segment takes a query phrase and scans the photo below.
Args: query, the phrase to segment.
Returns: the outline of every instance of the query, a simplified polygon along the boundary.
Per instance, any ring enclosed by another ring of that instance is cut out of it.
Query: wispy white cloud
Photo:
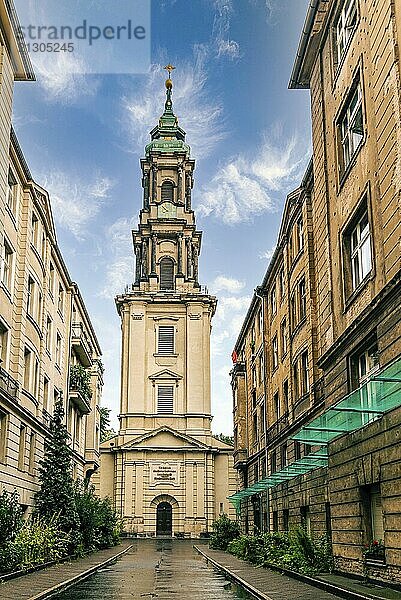
[[[262,259],[269,261],[271,260],[275,251],[276,247],[272,247],[272,248],[260,253],[259,258]]]
[[[212,351],[213,356],[230,356],[233,346],[242,326],[243,320],[251,301],[251,296],[243,295],[245,296],[223,296],[218,298],[218,302],[216,314],[214,319],[211,343]]]
[[[77,180],[76,175],[68,174],[58,170],[54,170],[40,180],[45,188],[50,194],[55,221],[65,229],[70,231],[74,236],[81,239],[85,238],[89,224],[97,215],[109,197],[109,193],[114,185],[112,181],[107,177],[99,175],[90,181]]]
[[[206,88],[207,78],[207,71],[205,63],[207,58],[207,50],[202,46],[197,46],[194,51],[194,62],[179,63],[174,74],[174,82],[173,99],[174,111],[185,128],[194,154],[199,158],[207,157],[226,135],[224,127],[223,109],[221,101],[217,98],[211,98]],[[157,123],[165,102],[165,92],[161,83],[163,79],[163,64],[154,64],[144,85],[139,88],[130,96],[124,98],[124,106],[128,112],[132,143],[137,151],[143,152],[143,147],[149,140],[149,125]]]
[[[217,276],[210,286],[210,288],[213,293],[217,293],[220,291],[225,291],[231,293],[238,293],[245,287],[245,283],[233,278],[221,275]]]
[[[212,35],[210,44],[218,58],[227,57],[230,59],[236,59],[240,57],[240,45],[234,40],[230,39],[230,30],[231,18],[234,12],[232,0],[214,0],[215,15]]]
[[[118,294],[123,292],[126,285],[133,282],[134,268],[134,263],[131,232],[134,225],[134,219],[120,218],[109,226],[105,232],[105,239],[108,245],[108,255],[109,259],[106,268],[106,272],[103,286],[99,293],[100,296],[107,299],[112,299]]]
[[[288,192],[290,187],[300,179],[302,170],[304,166],[304,158],[298,159],[306,153],[297,152],[298,144],[295,136],[284,143],[276,142],[266,135],[261,146],[253,156],[238,155],[219,167],[215,175],[202,191],[201,200],[197,206],[198,214],[205,216],[214,216],[227,224],[232,225],[245,221],[250,221],[256,216],[265,212],[271,212],[275,210],[276,202],[274,195],[284,190]]]
[[[43,89],[45,93],[45,98],[49,101],[55,101],[65,104],[72,104],[83,97],[95,95],[98,89],[100,81],[97,77],[87,75],[88,70],[83,59],[73,53],[62,52],[52,55],[51,63],[45,52],[42,56],[39,52],[35,57],[33,63],[38,83]]]

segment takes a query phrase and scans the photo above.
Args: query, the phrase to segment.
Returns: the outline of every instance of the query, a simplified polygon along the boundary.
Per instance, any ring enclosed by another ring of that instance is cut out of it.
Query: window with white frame
[[[25,461],[26,439],[26,427],[25,425],[21,423],[20,428],[19,442],[18,463],[18,467],[21,471],[25,469]]]
[[[31,370],[32,356],[32,352],[29,348],[25,347],[24,352],[23,376],[23,385],[25,390],[30,391],[31,379]]]
[[[53,299],[54,293],[55,273],[55,271],[54,267],[52,263],[50,263],[49,270],[48,287],[49,285],[49,293]]]
[[[39,248],[40,233],[39,230],[39,221],[35,213],[32,213],[31,228],[31,241],[34,247],[38,250]]]
[[[17,181],[11,169],[9,169],[8,178],[7,204],[7,205],[11,212],[14,216],[16,215],[17,205],[17,194],[18,192]]]
[[[4,463],[6,455],[6,446],[8,437],[7,432],[8,434],[8,414],[4,411],[0,409],[0,462]]]
[[[298,220],[296,225],[297,239],[297,251],[299,252],[303,249],[304,243],[304,232],[303,221],[303,217],[301,216]]]
[[[277,335],[275,335],[272,341],[272,366],[273,370],[277,368],[278,366],[278,340]]]
[[[46,411],[50,410],[49,409],[49,389],[50,383],[49,378],[45,376],[44,378],[43,389],[43,409]]]
[[[7,327],[0,321],[0,365],[4,368],[6,367],[7,361],[8,341],[8,337],[9,331]]]
[[[358,82],[349,97],[339,122],[339,130],[341,141],[342,157],[342,171],[345,171],[351,160],[356,153],[364,137],[363,122],[362,88],[360,82]]]
[[[63,314],[64,306],[64,294],[65,294],[63,286],[60,284],[59,283],[58,296],[58,312],[59,310],[60,314]]]
[[[350,258],[352,278],[352,288],[356,289],[359,285],[369,274],[372,268],[371,239],[369,223],[367,211],[364,211],[350,233]]]
[[[342,59],[346,52],[351,39],[356,27],[357,17],[357,0],[345,0],[342,8],[335,25],[336,60],[338,65],[341,63]]]
[[[270,298],[271,312],[272,316],[276,314],[277,310],[276,288],[276,285],[274,282],[274,286],[272,290],[271,291]]]
[[[166,325],[161,325],[158,329],[158,349],[157,347],[158,354],[169,355],[174,354],[174,326]]]
[[[304,351],[301,355],[300,359],[301,377],[301,391],[302,395],[308,394],[309,390],[309,372],[308,355],[308,351]]]
[[[306,289],[305,278],[302,278],[298,285],[299,301],[299,321],[302,321],[305,317],[306,319]]]
[[[283,358],[287,353],[288,348],[287,345],[287,321],[288,320],[284,319],[281,323],[280,331],[281,335],[281,352]]]
[[[283,266],[280,270],[279,277],[279,284],[280,298],[280,302],[282,302],[285,296],[285,275],[284,268]]]
[[[263,311],[261,307],[258,314],[259,331],[260,335],[263,335]]]
[[[27,312],[30,316],[34,316],[35,294],[35,283],[34,279],[30,276],[28,276],[27,295]]]
[[[47,315],[46,328],[46,349],[49,354],[51,354],[52,336],[52,320],[49,315],[48,317]]]
[[[57,331],[56,338],[55,361],[55,364],[60,367],[61,366],[62,352],[62,340],[61,336]]]
[[[29,456],[29,472],[33,474],[35,464],[36,446],[36,436],[35,432],[31,431],[30,435]]]
[[[11,246],[8,242],[6,238],[4,238],[2,251],[1,264],[1,281],[4,286],[10,291],[12,286],[12,279],[13,261],[14,255],[13,250]]]
[[[261,384],[263,383],[264,373],[264,361],[263,350],[259,358],[259,383]]]
[[[278,391],[274,393],[273,400],[274,416],[275,420],[278,420],[280,417],[280,402],[279,393]]]
[[[172,414],[174,406],[174,385],[157,385],[157,413],[162,414]]]
[[[294,291],[291,296],[290,302],[291,322],[291,326],[293,331],[297,325],[298,321],[297,314],[297,300],[295,291]]]

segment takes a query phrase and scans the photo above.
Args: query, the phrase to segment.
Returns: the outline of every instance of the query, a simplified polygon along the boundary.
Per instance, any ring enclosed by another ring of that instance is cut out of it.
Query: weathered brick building
[[[299,189],[288,197],[276,251],[258,293],[263,299],[263,346],[265,370],[264,391],[259,403],[265,416],[258,448],[254,447],[252,391],[252,323],[256,320],[251,307],[235,348],[238,359],[233,369],[234,417],[238,432],[240,417],[246,425],[236,440],[236,466],[243,474],[243,488],[233,500],[240,503],[245,525],[283,530],[301,522],[314,534],[327,532],[332,540],[336,567],[343,571],[390,581],[401,580],[401,497],[399,429],[401,414],[401,222],[401,130],[399,45],[401,40],[401,5],[390,0],[312,0],[310,4],[289,87],[310,89],[312,111],[313,163]],[[268,456],[266,477],[252,465]],[[379,544],[372,553],[369,546],[376,540]]]

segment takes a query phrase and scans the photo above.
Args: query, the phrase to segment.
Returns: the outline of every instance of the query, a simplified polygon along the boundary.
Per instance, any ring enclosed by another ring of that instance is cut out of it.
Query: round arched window
[[[162,184],[161,191],[161,200],[162,202],[166,201],[173,202],[174,196],[174,187],[172,182],[170,181],[166,181]]]
[[[160,289],[165,290],[170,290],[174,289],[174,261],[168,257],[163,257],[160,262]]]

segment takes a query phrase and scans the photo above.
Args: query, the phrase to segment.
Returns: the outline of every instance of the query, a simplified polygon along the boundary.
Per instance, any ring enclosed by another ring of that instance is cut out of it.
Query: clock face
[[[170,202],[164,202],[158,206],[158,217],[161,218],[176,218],[176,206]]]

